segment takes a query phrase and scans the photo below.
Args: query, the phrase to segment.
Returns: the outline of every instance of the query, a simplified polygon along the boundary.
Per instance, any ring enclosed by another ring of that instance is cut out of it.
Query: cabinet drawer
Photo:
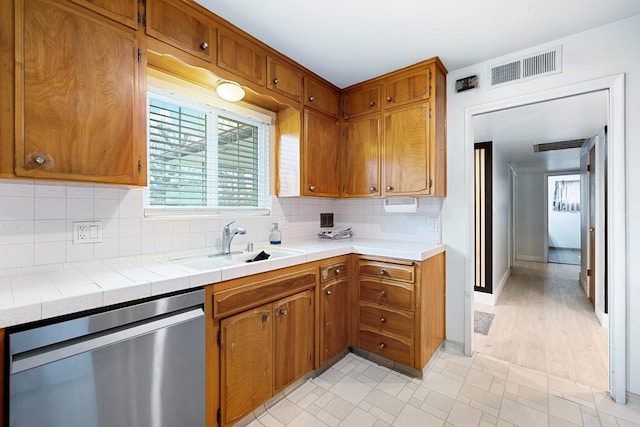
[[[384,279],[402,281],[410,283],[414,283],[415,280],[414,265],[403,265],[370,260],[360,260],[359,267],[359,274],[364,275],[378,277]]]
[[[373,280],[361,277],[360,282],[359,291],[360,299],[366,301],[393,306],[409,310],[414,310],[414,298],[413,285],[380,280]]]
[[[325,265],[320,267],[320,278],[322,283],[338,278],[347,276],[348,270],[346,260],[345,262],[335,263],[337,264]]]
[[[291,65],[270,57],[267,58],[268,75],[267,88],[274,91],[300,102],[302,98],[302,75],[300,71]]]
[[[361,327],[365,326],[371,329],[377,330],[378,332],[397,335],[407,338],[412,339],[413,335],[414,316],[413,312],[401,310],[386,309],[381,306],[360,301],[359,307],[359,318]]]
[[[277,278],[260,281],[236,288],[214,293],[213,297],[214,311],[214,318],[222,317],[289,295],[293,294],[300,290],[306,289],[316,285],[318,277],[317,269],[312,268],[304,271]]]
[[[344,112],[344,118],[346,119],[369,113],[375,113],[380,111],[380,85],[376,85],[370,87],[360,88],[356,90],[349,91],[345,93],[343,98]]]
[[[337,116],[339,103],[339,95],[337,91],[324,84],[306,77],[304,79],[304,105],[323,112],[332,116]]]
[[[408,366],[413,366],[413,349],[410,343],[399,338],[395,338],[361,328],[359,331],[358,342],[358,346],[363,349],[380,355]]]
[[[384,85],[384,96],[383,103],[386,108],[394,107],[416,101],[429,99],[430,95],[430,70],[425,70],[420,70],[406,73],[387,80]]]

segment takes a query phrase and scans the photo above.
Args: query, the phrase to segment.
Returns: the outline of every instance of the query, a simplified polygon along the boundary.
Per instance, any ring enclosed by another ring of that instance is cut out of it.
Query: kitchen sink
[[[262,251],[270,255],[268,259],[254,262],[261,262],[289,256],[293,256],[302,254],[302,252],[288,249],[268,247],[259,247],[250,252],[233,252],[228,255],[215,254],[172,260],[175,262],[188,267],[198,270],[211,270],[236,266],[244,264],[253,259]]]

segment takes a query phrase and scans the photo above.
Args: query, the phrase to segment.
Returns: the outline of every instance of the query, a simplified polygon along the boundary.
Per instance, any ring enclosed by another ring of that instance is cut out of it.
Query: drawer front
[[[359,331],[358,342],[358,346],[363,349],[377,354],[408,366],[413,366],[414,359],[413,354],[413,348],[409,343],[397,338],[394,338],[361,328]]]
[[[396,283],[386,281],[364,278],[360,278],[359,295],[360,299],[366,301],[397,307],[408,310],[414,310],[414,293],[412,284]]]
[[[360,260],[359,265],[359,273],[362,275],[372,276],[385,279],[402,281],[410,283],[414,283],[415,279],[415,270],[413,265],[403,265],[370,260]]]
[[[318,276],[316,269],[309,269],[302,272],[280,278],[260,281],[238,288],[222,291],[213,295],[214,313],[214,318],[223,317],[286,296],[293,294],[301,290],[315,286],[317,282]]]
[[[347,276],[348,271],[346,262],[342,262],[334,264],[322,266],[320,268],[320,278],[323,283],[334,279]]]
[[[382,333],[398,335],[409,339],[413,339],[414,327],[414,313],[409,311],[386,309],[381,306],[360,301],[359,307],[359,319],[361,327],[366,327],[369,329],[374,329]]]

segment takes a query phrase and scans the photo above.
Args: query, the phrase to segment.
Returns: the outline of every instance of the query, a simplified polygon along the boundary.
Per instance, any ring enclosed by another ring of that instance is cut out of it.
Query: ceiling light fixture
[[[237,83],[230,81],[224,80],[220,80],[216,88],[216,92],[220,98],[226,101],[231,102],[237,102],[243,99],[245,95],[244,89]]]

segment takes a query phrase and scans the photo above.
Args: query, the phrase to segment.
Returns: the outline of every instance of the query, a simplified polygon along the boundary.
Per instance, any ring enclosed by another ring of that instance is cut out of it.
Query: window
[[[267,214],[269,207],[269,152],[269,123],[265,122],[198,101],[150,88],[148,124],[149,182],[146,193],[145,204],[147,216],[167,214]]]
[[[553,201],[553,211],[572,212],[576,212],[580,210],[580,180],[574,180],[568,181],[563,180],[555,182],[555,185]]]

